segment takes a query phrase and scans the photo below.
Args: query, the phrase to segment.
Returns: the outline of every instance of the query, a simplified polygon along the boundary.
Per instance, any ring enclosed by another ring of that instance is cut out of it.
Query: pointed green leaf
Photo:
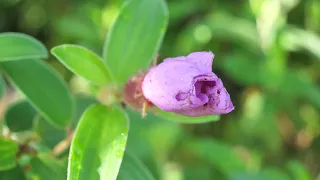
[[[73,113],[73,100],[69,91],[66,85],[61,77],[59,77],[57,73],[44,62],[39,60],[25,60],[23,61],[12,61],[4,62],[0,63],[0,66],[10,78],[15,85],[19,88],[39,111],[50,122],[55,125],[59,127],[64,127],[71,121]]]
[[[204,123],[208,122],[217,121],[220,119],[220,116],[216,115],[208,116],[194,117],[190,117],[184,116],[174,113],[170,112],[166,112],[159,109],[155,109],[154,111],[154,115],[163,119],[175,121],[181,123],[186,123],[190,124],[194,123]]]
[[[80,76],[94,83],[98,84],[103,85],[107,84],[111,82],[111,76],[106,66],[101,58],[97,55],[91,51],[83,47],[75,45],[71,45],[65,44],[67,45],[62,45],[54,47],[51,52],[57,59],[69,69]]]
[[[27,35],[20,33],[13,33],[10,32],[6,33],[0,33],[0,61],[7,61],[16,60],[27,59],[40,58],[44,58],[48,57],[48,53],[44,45],[36,39],[28,35]]]
[[[93,105],[88,108],[83,115],[79,123],[72,142],[69,156],[68,173],[68,179],[71,180],[115,180],[119,170],[126,144],[129,125],[126,114],[119,108],[115,107],[108,107],[101,105]]]
[[[4,138],[0,136],[0,170],[5,170],[10,169],[14,167],[15,167],[16,163],[16,154],[18,151],[18,146],[17,142],[7,139]]]
[[[168,22],[168,17],[167,6],[163,0],[131,0],[123,8],[112,28],[109,32],[105,45],[103,55],[111,72],[117,83],[124,84],[126,80],[140,69],[146,69],[155,56],[161,44]]]
[[[29,102],[25,101],[20,101],[10,106],[6,112],[4,118],[7,126],[11,131],[16,132],[23,131],[27,130],[32,129],[33,125],[33,121],[36,115],[36,111]]]

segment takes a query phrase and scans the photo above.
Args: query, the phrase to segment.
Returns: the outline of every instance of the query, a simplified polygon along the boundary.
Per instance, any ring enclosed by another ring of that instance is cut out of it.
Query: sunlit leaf
[[[51,51],[52,54],[62,63],[68,68],[75,73],[94,83],[102,85],[104,85],[108,83],[111,83],[111,76],[109,71],[101,58],[97,55],[91,51],[83,47],[75,45],[71,45],[65,44],[66,45],[62,45],[54,47]]]
[[[5,138],[0,136],[0,170],[5,170],[10,169],[16,166],[16,154],[18,151],[18,146],[17,142],[11,141],[13,140],[5,139]]]
[[[68,173],[68,179],[73,180],[115,180],[119,170],[126,144],[129,125],[127,117],[121,109],[116,107],[108,107],[101,105],[92,105],[84,113],[77,127],[74,138],[72,142],[69,156]]]

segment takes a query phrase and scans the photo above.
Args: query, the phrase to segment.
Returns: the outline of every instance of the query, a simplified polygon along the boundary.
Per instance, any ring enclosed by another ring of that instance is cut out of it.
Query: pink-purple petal
[[[149,70],[144,79],[142,85],[142,90],[145,97],[151,102],[162,110],[176,113],[187,116],[203,116],[217,114],[225,114],[231,112],[234,108],[229,95],[220,79],[212,72],[211,68],[214,55],[210,52],[196,52],[190,54],[186,57],[167,58],[159,65]]]
[[[197,64],[198,68],[200,68],[207,72],[212,72],[212,65],[214,57],[214,54],[211,52],[196,52],[189,54],[186,58],[190,61],[195,62]]]

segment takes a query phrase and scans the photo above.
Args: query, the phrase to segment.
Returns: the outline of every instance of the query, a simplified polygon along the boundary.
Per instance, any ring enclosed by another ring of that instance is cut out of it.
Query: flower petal
[[[222,82],[219,78],[215,81],[210,80],[208,81],[198,81],[198,83],[202,83],[201,86],[201,91],[207,95],[209,99],[209,101],[202,106],[188,110],[184,110],[182,109],[178,111],[176,111],[176,113],[187,116],[203,116],[215,114],[225,114],[230,112],[235,109],[231,101],[230,96],[224,87]],[[207,82],[211,82],[211,84],[209,83]]]
[[[161,109],[167,111],[172,111],[180,109],[186,105],[185,101],[180,101],[184,97],[177,94],[181,93],[188,94],[192,91],[193,81],[193,77],[194,77],[201,73],[201,72],[194,64],[184,60],[171,58],[170,60],[166,60],[157,66],[149,70],[143,81],[142,86],[143,93],[146,98]]]
[[[174,112],[186,116],[203,116],[217,114],[223,114],[231,112],[234,108],[229,95],[222,82],[212,71],[212,62],[214,56],[212,52],[196,52],[190,54],[186,57],[167,58],[157,66],[149,70],[142,83],[142,90],[145,98],[164,111]]]
[[[196,52],[189,54],[187,57],[188,60],[196,63],[198,67],[199,69],[199,67],[205,71],[203,72],[212,72],[212,65],[214,57],[214,54],[211,52]]]

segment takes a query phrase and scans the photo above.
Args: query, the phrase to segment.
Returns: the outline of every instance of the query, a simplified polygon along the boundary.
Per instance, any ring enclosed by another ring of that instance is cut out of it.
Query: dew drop
[[[123,152],[125,152],[121,149],[118,149],[116,152],[116,157],[121,158],[123,157]]]

